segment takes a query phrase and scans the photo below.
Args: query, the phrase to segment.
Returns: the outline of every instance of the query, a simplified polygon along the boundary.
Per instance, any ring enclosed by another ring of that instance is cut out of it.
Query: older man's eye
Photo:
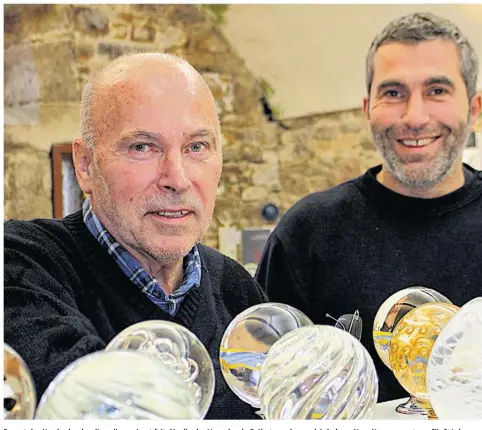
[[[133,145],[133,147],[134,151],[139,152],[145,152],[149,149],[149,145],[144,143],[137,143]]]
[[[189,145],[189,150],[192,152],[201,152],[207,149],[208,145],[204,142],[194,142]]]

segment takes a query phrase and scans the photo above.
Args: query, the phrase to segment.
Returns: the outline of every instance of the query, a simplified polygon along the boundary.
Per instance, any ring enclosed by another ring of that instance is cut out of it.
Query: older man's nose
[[[190,181],[184,160],[182,154],[169,154],[161,160],[158,170],[159,174],[158,187],[181,193],[182,193],[190,187]]]

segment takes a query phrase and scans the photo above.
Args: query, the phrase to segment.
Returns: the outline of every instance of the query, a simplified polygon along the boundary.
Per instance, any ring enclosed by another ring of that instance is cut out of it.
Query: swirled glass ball
[[[429,397],[435,412],[440,419],[454,420],[467,419],[473,419],[482,420],[482,343],[480,339],[482,331],[482,297],[478,297],[465,304],[449,321],[436,340],[429,361],[427,371],[427,385]]]
[[[4,404],[4,410],[3,419],[32,419],[35,413],[36,399],[36,392],[32,376],[26,364],[20,355],[12,348],[8,345],[4,343],[4,382],[3,386]]]
[[[222,373],[229,387],[240,399],[254,407],[259,408],[259,398],[257,392],[261,366],[272,345],[289,332],[301,327],[314,324],[303,313],[288,305],[276,303],[263,303],[247,309],[234,318],[227,328],[222,338],[220,350],[220,360]]]
[[[429,357],[436,339],[450,319],[455,315],[460,308],[452,304],[444,303],[427,303],[417,307],[406,314],[399,322],[395,328],[390,344],[390,351],[389,355],[391,368],[398,381],[406,391],[421,400],[428,400],[426,381],[426,371]]]
[[[126,419],[130,420],[145,419],[157,420],[162,419],[199,419],[199,407],[190,390],[178,375],[170,368],[152,357],[133,352],[121,351],[102,351],[85,356],[77,360],[57,375],[43,395],[36,412],[36,419],[80,419],[84,420],[95,419],[109,420]]]
[[[416,307],[423,304],[436,302],[451,303],[451,301],[441,294],[434,290],[426,287],[418,286],[403,289],[395,293],[383,302],[375,316],[373,328],[373,339],[375,348],[379,356],[385,365],[390,369],[389,349],[393,331],[398,322],[410,311]]]
[[[206,349],[199,339],[193,333],[183,326],[169,321],[157,320],[139,322],[127,328],[118,334],[106,347],[106,351],[123,350],[134,351],[154,357],[163,363],[169,366],[177,373],[190,389],[199,405],[201,420],[205,416],[211,404],[214,393],[215,378],[213,365],[210,357]]]
[[[355,419],[370,418],[378,397],[378,378],[372,358],[363,346],[355,337],[340,329],[329,326],[316,325],[301,328],[291,332],[274,344],[262,366],[258,392],[260,397],[260,412],[268,419]]]

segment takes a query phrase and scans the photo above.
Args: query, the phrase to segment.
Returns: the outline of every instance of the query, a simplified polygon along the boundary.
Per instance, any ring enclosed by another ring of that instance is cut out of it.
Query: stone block
[[[222,128],[231,129],[238,128],[242,129],[248,127],[253,128],[257,128],[260,133],[264,135],[263,126],[267,118],[258,111],[251,111],[244,114],[228,113],[220,118]],[[272,142],[266,143],[271,148]]]
[[[221,183],[226,185],[233,184],[244,184],[250,181],[253,171],[249,163],[243,160],[236,162],[227,162],[225,159],[223,165],[223,170],[221,179]]]
[[[233,111],[234,95],[234,84],[232,75],[213,73],[202,73],[203,78],[204,78],[211,90],[215,99],[218,115],[222,116]]]
[[[214,53],[225,53],[229,52],[230,48],[229,42],[224,37],[219,29],[215,28],[205,34],[204,37],[199,38],[196,42],[198,50]]]
[[[256,187],[252,186],[254,187],[249,187],[245,188],[242,192],[242,196],[241,197],[243,201],[265,201],[268,195],[268,191],[265,187],[257,186]]]
[[[4,180],[5,212],[5,219],[30,219],[36,217],[52,217],[51,188],[51,174],[49,154],[38,150],[26,143],[14,143],[7,136],[5,140],[5,152],[4,156],[5,170]]]
[[[156,35],[156,31],[154,27],[145,25],[144,26],[133,24],[131,31],[131,40],[137,42],[150,43],[154,42]]]
[[[144,14],[148,16],[165,17],[170,16],[173,12],[175,5],[163,4],[132,4],[131,9],[137,14]]]
[[[319,141],[327,140],[331,140],[335,139],[339,137],[341,133],[340,126],[340,122],[334,119],[328,118],[319,120],[313,127],[312,132],[312,139]]]
[[[10,106],[6,105],[4,112],[4,126],[19,125],[31,125],[38,124],[40,120],[41,116],[41,105],[38,103],[29,103],[31,104],[26,104]]]
[[[279,170],[278,165],[268,165],[264,164],[260,166],[256,166],[255,170],[252,177],[252,181],[253,185],[258,186],[270,188],[279,188],[280,184]]]
[[[376,147],[369,131],[365,130],[359,134],[359,143],[360,147],[364,150],[372,151],[376,150]]]
[[[271,223],[267,221],[261,216],[262,209],[267,202],[271,202],[273,199],[273,194],[268,194],[263,200],[248,202],[250,201],[244,201],[239,213],[238,222],[238,226],[240,229],[244,229],[265,227]]]
[[[310,181],[306,173],[294,173],[292,169],[288,168],[280,169],[280,178],[282,193],[285,195],[295,195],[297,200],[311,192]]]
[[[8,134],[14,142],[26,142],[43,153],[48,153],[51,149],[52,144],[72,142],[73,139],[79,135],[80,115],[80,109],[78,101],[73,103],[63,103],[35,104],[23,105],[19,107],[24,109],[34,107],[38,108],[39,113],[35,121],[30,118],[25,118],[23,121],[21,117],[16,118],[15,123],[9,124],[5,124],[5,134]]]
[[[348,111],[350,112],[345,112],[340,115],[340,129],[342,133],[357,133],[361,131],[365,126],[366,122],[364,116],[359,114],[358,112]]]
[[[172,26],[162,26],[161,29],[158,29],[154,43],[155,45],[155,49],[162,52],[170,52],[175,53],[171,50],[178,49],[184,46],[187,40],[187,36],[184,30],[178,27]]]
[[[86,42],[78,41],[75,46],[75,57],[78,62],[83,63],[91,59],[94,55],[96,50],[94,45],[92,43]]]
[[[108,34],[109,30],[109,18],[103,9],[92,7],[74,7],[72,10],[73,18],[76,29],[83,33],[93,37],[99,37]]]
[[[55,102],[67,102],[80,100],[80,87],[75,65],[75,58],[71,41],[58,41],[60,42],[47,43],[12,45],[7,48],[5,52],[5,107],[17,107],[33,104]],[[22,116],[21,112],[17,109],[15,114],[11,112],[15,117]],[[30,113],[34,112],[30,108]],[[24,110],[25,115],[28,112]]]
[[[183,58],[187,61],[200,72],[212,72],[224,74],[236,74],[245,67],[243,62],[238,58],[229,53],[214,53],[206,51],[200,51],[192,48],[192,46],[188,42],[184,48],[183,53]]]
[[[130,33],[130,25],[127,24],[123,22],[113,22],[110,27],[110,36],[115,39],[127,39],[127,38]]]
[[[235,111],[239,114],[243,114],[255,110],[261,113],[261,99],[262,95],[256,82],[256,81],[249,76],[243,76],[240,74],[236,76],[235,95]]]
[[[81,96],[80,84],[76,66],[74,48],[74,43],[70,40],[35,45],[35,60],[40,82],[41,97],[42,103],[57,102],[79,101]]]
[[[44,4],[7,4],[4,8],[4,42],[5,46],[16,43],[23,42],[30,40],[41,40],[43,37],[53,33],[66,32],[70,32],[68,16],[68,6],[64,5]]]
[[[216,202],[213,217],[220,226],[226,227],[230,227],[236,225],[239,212],[243,203],[241,200],[239,195],[231,194],[228,195],[226,194],[217,199]]]
[[[282,145],[279,151],[280,164],[291,162],[300,159],[308,160],[313,159],[314,155],[313,135],[311,129],[306,130],[299,130],[284,132],[281,136]]]
[[[265,137],[265,141],[264,148],[267,149],[274,150],[278,151],[279,147],[280,137],[281,128],[277,122],[269,122],[263,121],[261,125],[261,129]]]
[[[39,74],[33,46],[28,43],[23,45],[12,45],[6,48],[4,60],[5,80],[4,94],[6,107],[13,106],[18,106],[40,102],[40,87]]]
[[[262,158],[264,162],[270,165],[278,165],[279,161],[279,156],[277,152],[272,150],[268,150],[270,151],[264,151],[262,154]]]
[[[115,43],[105,42],[101,42],[98,46],[97,51],[99,55],[107,57],[109,61],[113,60],[122,55],[130,53],[136,53],[149,52],[152,50],[147,47],[141,47],[137,45],[132,45]]]
[[[168,17],[173,24],[181,22],[185,25],[190,25],[205,22],[207,18],[205,13],[201,9],[198,5],[179,4],[174,6],[169,10]]]
[[[263,149],[264,135],[260,130],[246,128],[242,129],[224,129],[223,131],[223,135],[226,141],[226,144],[223,148],[223,157],[226,162],[235,161],[233,162],[246,161],[256,163],[263,163]]]

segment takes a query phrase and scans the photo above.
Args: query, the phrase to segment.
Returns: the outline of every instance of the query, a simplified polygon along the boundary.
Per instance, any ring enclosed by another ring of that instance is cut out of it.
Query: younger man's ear
[[[479,118],[481,114],[482,108],[482,92],[478,92],[472,98],[470,104],[470,115],[471,127],[473,128],[475,124]],[[479,125],[482,127],[482,124]],[[482,122],[482,117],[481,120]]]
[[[363,98],[363,110],[365,117],[366,120],[368,120],[370,119],[369,110],[369,99],[367,96]]]

